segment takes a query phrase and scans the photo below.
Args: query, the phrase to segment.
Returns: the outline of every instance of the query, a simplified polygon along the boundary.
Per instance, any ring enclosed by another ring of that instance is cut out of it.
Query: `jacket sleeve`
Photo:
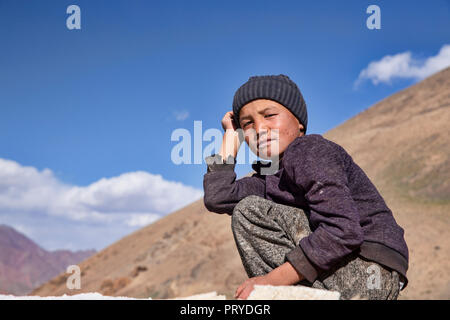
[[[301,139],[298,143],[290,149],[284,161],[286,172],[290,179],[303,191],[310,210],[310,224],[313,231],[310,235],[300,240],[297,247],[287,254],[286,258],[308,281],[313,282],[320,273],[328,270],[344,257],[359,247],[363,241],[363,233],[360,223],[360,218],[358,210],[349,190],[343,157],[345,150],[338,148],[325,140],[316,140],[309,144],[307,139]]]
[[[236,174],[234,170],[235,166],[235,160],[231,155],[224,164],[221,157],[218,153],[205,158],[207,165],[207,172],[204,176],[203,182],[204,192],[204,205],[209,211],[222,214],[225,213],[232,215],[234,208],[239,201],[249,195],[254,195],[265,196],[265,181],[260,177],[255,176],[246,177],[236,180]]]

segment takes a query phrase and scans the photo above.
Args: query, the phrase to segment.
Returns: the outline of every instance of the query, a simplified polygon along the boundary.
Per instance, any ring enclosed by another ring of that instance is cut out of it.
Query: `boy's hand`
[[[297,272],[290,262],[285,262],[265,275],[256,277],[250,278],[243,283],[236,291],[235,298],[240,299],[247,299],[253,288],[255,284],[262,285],[269,285],[278,286],[291,285],[295,284],[304,279],[304,276]]]
[[[222,124],[223,129],[226,133],[227,128],[235,131],[237,130],[237,124],[234,115],[233,111],[228,111],[224,116],[221,122]]]
[[[240,146],[244,139],[243,135],[241,130],[237,130],[237,126],[233,111],[228,111],[225,115],[222,120],[222,126],[225,132],[223,138],[222,145],[219,153],[222,157],[223,161],[227,161],[227,160],[230,155],[234,158],[236,158]]]
[[[236,291],[235,296],[236,299],[247,299],[249,295],[252,291],[253,291],[255,283],[257,285],[270,285],[269,280],[267,276],[259,276],[247,279],[244,283],[240,285]]]

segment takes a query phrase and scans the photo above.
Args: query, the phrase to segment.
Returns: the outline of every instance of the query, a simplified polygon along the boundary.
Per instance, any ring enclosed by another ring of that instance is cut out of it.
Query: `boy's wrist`
[[[285,263],[274,269],[266,275],[269,282],[273,285],[293,285],[304,279],[302,275],[298,273],[291,263],[285,261]]]
[[[242,144],[241,138],[239,134],[240,133],[234,130],[228,129],[227,129],[225,133],[224,134],[221,148],[219,152],[219,155],[226,161],[230,155],[234,158],[236,158],[241,142]]]
[[[207,173],[211,172],[220,171],[234,171],[235,163],[235,159],[230,156],[229,157],[228,159],[223,159],[221,155],[217,153],[210,156],[205,157],[205,161],[207,165]]]

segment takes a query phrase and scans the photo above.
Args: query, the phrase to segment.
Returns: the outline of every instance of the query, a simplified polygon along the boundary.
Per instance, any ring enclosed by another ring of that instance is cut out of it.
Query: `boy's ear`
[[[304,126],[300,123],[299,124],[299,132],[303,132],[304,134],[305,130]]]

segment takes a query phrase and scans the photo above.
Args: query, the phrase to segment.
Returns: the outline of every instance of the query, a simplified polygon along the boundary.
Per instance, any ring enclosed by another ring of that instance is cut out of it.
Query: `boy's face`
[[[258,99],[250,102],[242,107],[239,114],[239,119],[240,125],[244,132],[246,142],[252,151],[261,158],[266,159],[281,159],[285,150],[294,139],[302,135],[304,127],[291,112],[291,111],[276,101],[265,99]]]

